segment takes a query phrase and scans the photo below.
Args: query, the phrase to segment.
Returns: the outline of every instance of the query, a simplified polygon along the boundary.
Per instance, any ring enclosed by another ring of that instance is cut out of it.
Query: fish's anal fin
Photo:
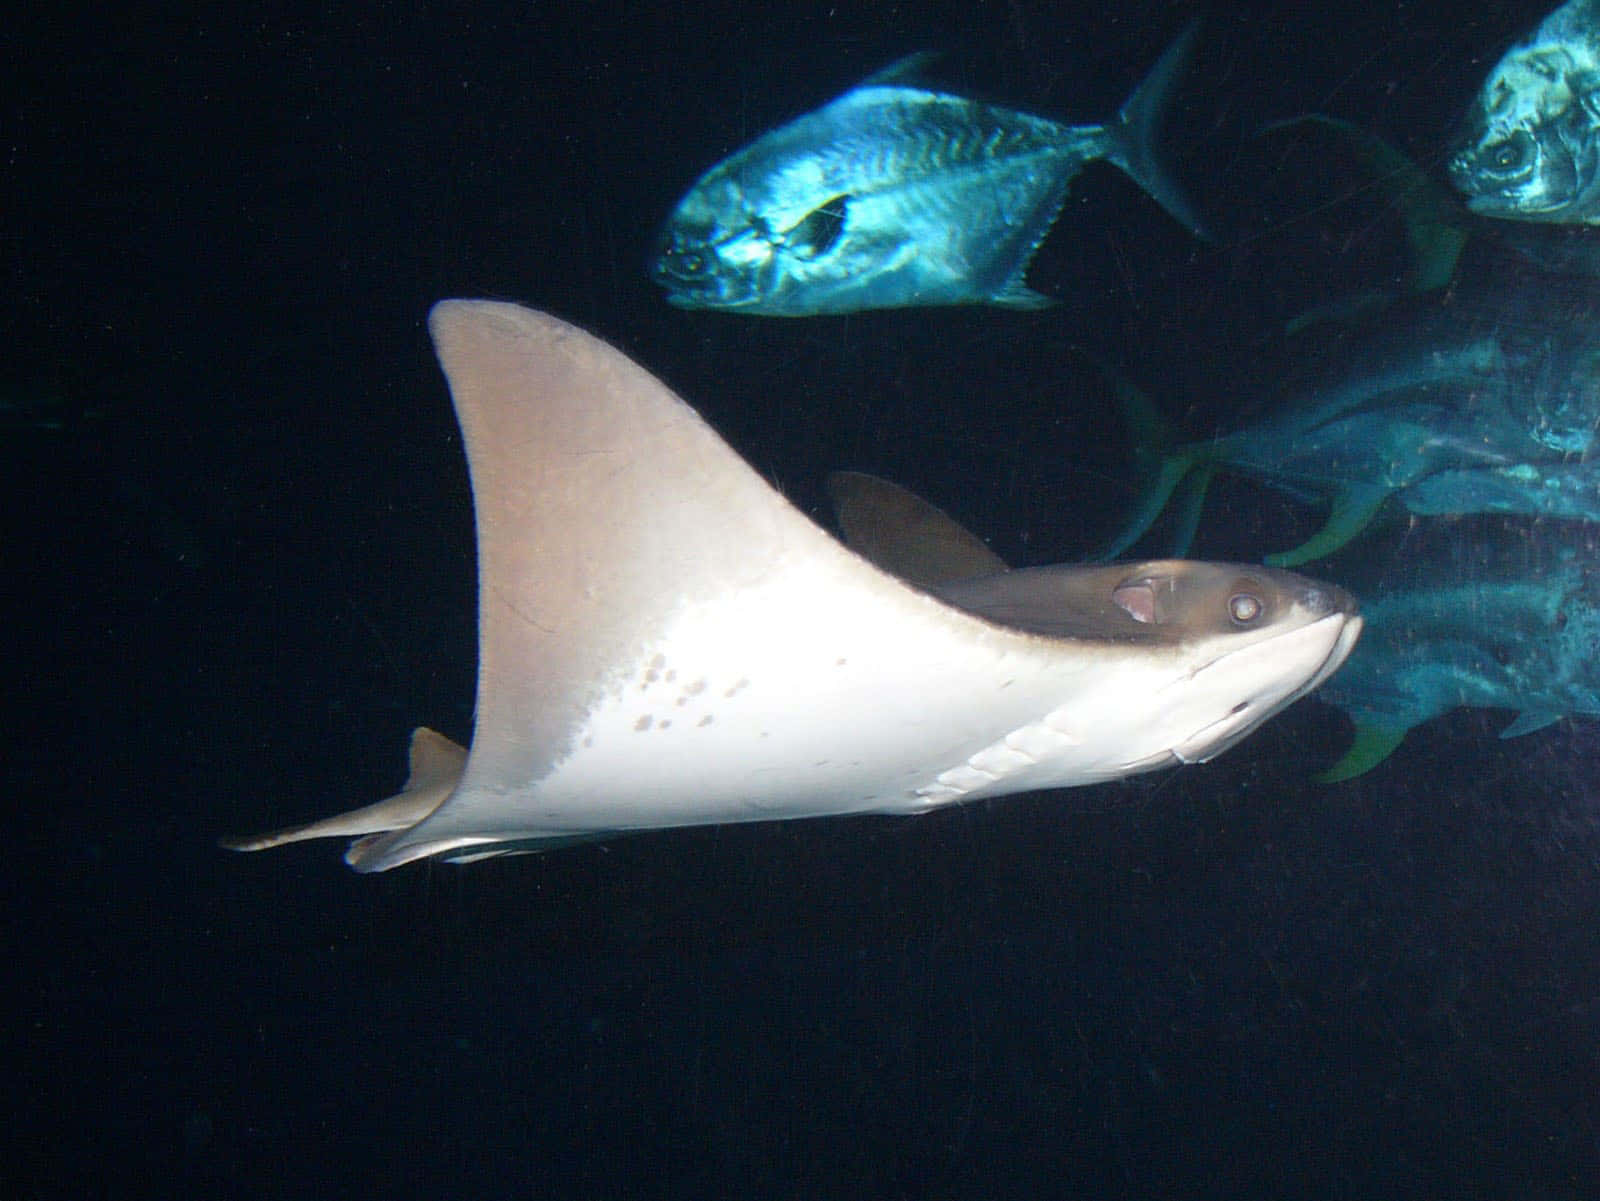
[[[1357,723],[1354,740],[1346,752],[1333,766],[1311,777],[1318,784],[1331,784],[1358,777],[1386,759],[1402,742],[1409,728]]]
[[[1060,303],[1057,299],[1050,297],[1027,286],[1019,276],[1010,279],[988,298],[990,303],[1000,307],[1022,310],[1035,310],[1053,307]]]
[[[1563,714],[1543,711],[1523,711],[1497,735],[1501,739],[1508,739],[1520,737],[1545,728],[1561,719]]]
[[[1268,566],[1287,568],[1298,566],[1326,557],[1341,548],[1368,525],[1391,493],[1392,489],[1383,485],[1348,485],[1336,496],[1328,520],[1316,534],[1294,549],[1266,556],[1262,561]]]

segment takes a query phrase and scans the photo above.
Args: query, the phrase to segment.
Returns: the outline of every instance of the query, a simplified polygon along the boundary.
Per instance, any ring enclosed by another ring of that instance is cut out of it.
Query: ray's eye
[[[1264,609],[1263,603],[1258,597],[1246,592],[1234,593],[1229,599],[1227,607],[1230,618],[1236,625],[1248,625],[1256,621],[1261,615]]]

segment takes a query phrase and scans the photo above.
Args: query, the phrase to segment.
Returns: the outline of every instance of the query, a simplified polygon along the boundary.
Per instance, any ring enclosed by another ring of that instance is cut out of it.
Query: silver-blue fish
[[[1451,177],[1473,211],[1491,217],[1549,223],[1600,224],[1600,0],[1572,0],[1551,13],[1532,34],[1511,48],[1489,73],[1467,117],[1468,131],[1450,166]]]
[[[982,303],[1033,309],[1051,302],[1023,282],[1027,266],[1061,209],[1074,176],[1089,161],[1105,158],[1125,171],[1181,222],[1200,233],[1200,221],[1155,159],[1155,122],[1194,39],[1192,25],[1169,49],[1110,124],[1071,126],[1003,107],[896,83],[904,68],[892,68],[843,94],[829,104],[764,135],[706,172],[682,199],[665,226],[651,271],[673,305],[782,316],[833,314],[902,306]]]

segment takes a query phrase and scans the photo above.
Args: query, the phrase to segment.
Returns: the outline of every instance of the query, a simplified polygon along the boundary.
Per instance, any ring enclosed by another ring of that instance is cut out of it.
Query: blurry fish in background
[[[1281,364],[1268,368],[1263,396],[1289,395],[1276,415],[1211,440],[1167,448],[1160,415],[1129,383],[1117,381],[1152,477],[1139,510],[1102,556],[1116,559],[1145,534],[1185,484],[1177,554],[1186,554],[1210,478],[1219,468],[1236,471],[1332,508],[1324,527],[1297,548],[1265,558],[1275,566],[1297,566],[1331,554],[1364,529],[1391,495],[1416,514],[1523,513],[1600,520],[1600,466],[1589,465],[1600,424],[1600,336],[1591,284],[1524,269],[1514,277],[1467,283],[1382,310],[1357,326],[1321,324],[1284,341]]]
[[[1523,221],[1576,224],[1600,224],[1600,0],[1573,0],[1552,12],[1531,35],[1511,48],[1488,75],[1467,117],[1467,133],[1450,166],[1451,177],[1473,211],[1486,216]]]
[[[1466,211],[1456,193],[1436,182],[1415,161],[1370,129],[1316,113],[1271,124],[1262,133],[1321,131],[1364,165],[1374,186],[1404,226],[1410,260],[1397,278],[1317,307],[1295,319],[1289,330],[1323,319],[1340,319],[1347,314],[1374,311],[1404,295],[1447,286],[1459,269],[1519,270],[1528,263],[1560,276],[1600,278],[1600,243],[1585,225],[1520,222],[1488,219]],[[1516,261],[1507,262],[1507,251]]]
[[[820,109],[769,132],[704,173],[680,202],[665,226],[651,271],[673,305],[782,316],[807,316],[916,305],[987,304],[1031,310],[1052,302],[1023,281],[1029,262],[1056,220],[1073,180],[1085,164],[1102,158],[1118,166],[1190,230],[1202,235],[1201,221],[1158,160],[1155,146],[1157,122],[1196,37],[1193,24],[1171,46],[1111,123],[1074,126],[970,99],[921,89],[899,82],[925,59],[918,55],[863,82]]]
[[[1512,738],[1538,730],[1569,715],[1600,715],[1600,572],[1597,567],[1600,531],[1587,523],[1539,522],[1518,525],[1465,523],[1421,535],[1424,545],[1408,539],[1391,557],[1384,572],[1360,591],[1367,632],[1345,666],[1320,692],[1320,698],[1344,710],[1356,725],[1356,739],[1343,757],[1318,778],[1327,783],[1360,775],[1388,757],[1412,727],[1460,707],[1500,708],[1517,712],[1499,737]]]
[[[115,409],[105,382],[95,380],[90,370],[69,361],[53,362],[14,376],[8,373],[0,382],[0,431],[15,433],[30,431],[53,433],[77,433],[104,422]]]
[[[1351,156],[1369,173],[1374,187],[1403,225],[1409,258],[1399,277],[1353,296],[1345,296],[1298,317],[1287,327],[1290,334],[1321,319],[1372,311],[1406,294],[1425,292],[1446,286],[1454,275],[1469,236],[1469,218],[1454,195],[1438,183],[1411,158],[1375,132],[1339,118],[1313,113],[1274,122],[1260,130],[1261,135],[1288,135],[1321,138]]]

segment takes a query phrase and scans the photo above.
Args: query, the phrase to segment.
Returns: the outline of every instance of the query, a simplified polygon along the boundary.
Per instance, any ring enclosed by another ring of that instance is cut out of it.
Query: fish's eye
[[[1484,159],[1486,169],[1499,174],[1512,174],[1525,169],[1532,161],[1535,149],[1532,137],[1525,130],[1518,130],[1508,137],[1487,147]]]
[[[675,246],[667,249],[661,256],[661,268],[664,273],[682,280],[693,280],[703,278],[710,273],[710,261],[709,256],[698,250]]]
[[[1238,592],[1229,597],[1227,606],[1230,619],[1237,625],[1248,625],[1257,620],[1264,610],[1264,604],[1260,598],[1248,592]]]

